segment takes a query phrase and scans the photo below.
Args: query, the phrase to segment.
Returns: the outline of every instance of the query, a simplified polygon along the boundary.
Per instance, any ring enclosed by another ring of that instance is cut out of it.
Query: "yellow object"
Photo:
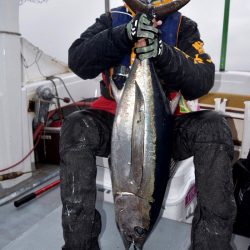
[[[204,45],[201,41],[197,41],[193,43],[192,46],[197,50],[199,54],[204,53],[203,45]]]
[[[187,113],[191,112],[191,111],[187,105],[186,101],[182,95],[181,96],[179,101],[180,113]]]
[[[164,4],[166,4],[172,2],[172,0],[158,0],[151,3],[153,6],[160,6]]]
[[[194,60],[194,64],[200,63],[204,63],[203,59],[199,57],[199,54],[196,54]]]
[[[124,4],[125,8],[126,8],[128,13],[129,13],[133,16],[135,16],[135,12],[133,12],[131,8],[126,4]]]

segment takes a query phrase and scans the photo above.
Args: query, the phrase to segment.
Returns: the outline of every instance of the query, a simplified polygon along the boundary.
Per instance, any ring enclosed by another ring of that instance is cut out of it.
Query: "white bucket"
[[[163,217],[171,219],[188,223],[192,222],[194,210],[196,206],[197,202],[196,190],[195,183],[195,177],[194,170],[193,157],[188,158],[188,159],[181,161],[177,163],[176,170],[169,182],[167,187],[164,208],[163,213]]]

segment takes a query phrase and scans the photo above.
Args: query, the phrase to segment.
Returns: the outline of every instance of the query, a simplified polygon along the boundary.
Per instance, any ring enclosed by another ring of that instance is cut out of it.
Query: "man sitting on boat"
[[[153,28],[151,22],[146,22],[147,16],[140,13],[135,15],[136,9],[126,4],[102,15],[72,44],[69,50],[69,66],[73,72],[84,79],[92,79],[102,73],[101,90],[101,96],[91,104],[89,108],[69,115],[64,121],[61,131],[60,151],[61,163],[61,197],[63,206],[62,217],[62,222],[65,244],[63,249],[88,249],[95,250],[99,249],[98,239],[101,229],[101,220],[99,212],[95,209],[96,191],[96,156],[108,157],[110,153],[110,142],[112,127],[116,106],[110,86],[110,77],[114,80],[118,88],[121,89],[127,77],[134,56],[132,50],[135,44],[141,39],[145,41],[136,45],[141,49],[134,49],[135,55],[142,60],[148,57],[152,60],[166,96],[172,100],[181,93],[179,104],[175,113],[173,135],[174,139],[173,150],[173,159],[179,161],[194,156],[196,185],[198,192],[198,199],[192,224],[191,249],[202,250],[225,250],[232,249],[230,243],[236,208],[234,201],[231,164],[233,157],[233,145],[231,133],[225,118],[221,115],[212,111],[205,111],[191,112],[185,100],[194,100],[208,93],[214,82],[215,67],[208,54],[204,51],[197,24],[192,20],[177,11],[160,19],[162,23]],[[154,6],[162,6],[172,0],[148,1]]]

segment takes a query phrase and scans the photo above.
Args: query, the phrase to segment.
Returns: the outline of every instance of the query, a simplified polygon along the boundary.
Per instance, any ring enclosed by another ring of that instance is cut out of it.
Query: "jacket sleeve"
[[[170,46],[164,43],[163,54],[154,62],[157,73],[163,84],[163,87],[168,90],[180,91],[186,100],[193,100],[207,94],[214,84],[215,67],[211,60],[210,56],[204,52],[203,45],[196,23],[188,18],[183,16],[181,22],[177,47]]]
[[[132,45],[128,37],[125,29],[125,25],[117,26],[119,27],[112,28],[112,22],[110,14],[106,13],[97,18],[95,23],[91,26],[83,33],[81,35],[79,39],[75,40],[69,49],[68,58],[68,63],[69,67],[73,72],[79,76],[84,79],[89,79],[94,78],[102,72],[119,63],[123,56],[131,52]]]

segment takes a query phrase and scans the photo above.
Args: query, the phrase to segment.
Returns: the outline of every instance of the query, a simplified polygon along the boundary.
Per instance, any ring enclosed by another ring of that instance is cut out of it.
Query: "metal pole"
[[[110,1],[109,0],[105,0],[105,12],[109,12],[110,10]]]
[[[220,67],[220,71],[225,71],[226,57],[227,46],[228,32],[229,17],[230,7],[230,0],[225,0],[224,13],[223,27],[222,40],[221,50]]]

